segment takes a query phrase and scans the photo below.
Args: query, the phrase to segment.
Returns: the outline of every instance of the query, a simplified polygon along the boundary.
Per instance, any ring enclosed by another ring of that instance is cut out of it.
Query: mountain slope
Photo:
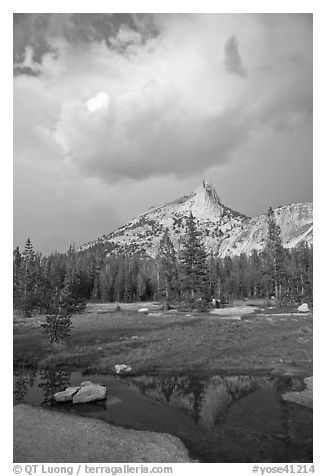
[[[177,251],[181,248],[186,227],[186,221],[191,211],[208,249],[219,254],[221,257],[239,255],[243,252],[249,254],[255,249],[260,250],[264,247],[267,235],[267,215],[262,215],[254,218],[250,218],[223,205],[214,188],[209,182],[204,181],[192,194],[187,195],[161,206],[152,208],[96,242],[83,245],[80,250],[85,249],[101,241],[108,246],[109,253],[116,252],[132,253],[141,252],[154,257],[157,253],[159,243],[167,227]],[[284,246],[289,248],[295,246],[302,241],[312,243],[312,203],[295,204],[275,209],[276,222],[281,226],[281,235]]]
[[[313,210],[312,203],[299,203],[277,208],[274,211],[276,222],[281,228],[281,237],[284,248],[293,248],[301,242],[307,242],[309,245],[313,243]],[[265,247],[268,229],[267,219],[267,215],[265,214],[253,218],[246,223],[241,231],[237,232],[231,233],[229,237],[224,237],[221,241],[219,251],[220,257],[240,255],[242,252],[249,255],[255,249],[259,251]]]

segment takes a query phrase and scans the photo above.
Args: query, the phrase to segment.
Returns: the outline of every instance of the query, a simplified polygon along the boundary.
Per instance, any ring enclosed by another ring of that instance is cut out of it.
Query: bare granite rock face
[[[13,414],[14,418],[13,429],[13,462],[18,463],[26,462],[41,463],[176,463],[188,463],[192,462],[184,445],[177,437],[167,434],[132,430],[113,426],[103,421],[44,409],[24,404],[14,406]]]
[[[82,383],[81,381],[80,387],[88,386],[89,385],[93,385],[93,382],[89,381],[83,381]]]
[[[66,402],[71,401],[73,400],[73,396],[79,391],[81,387],[80,386],[76,386],[74,387],[69,387],[64,390],[65,391],[58,392],[54,394],[54,398],[56,402]]]
[[[130,373],[132,369],[131,368],[131,367],[124,364],[116,364],[115,367],[115,371],[117,375],[125,375]]]
[[[84,250],[92,247],[99,241],[106,245],[110,245],[115,252],[132,252],[144,250],[149,256],[156,257],[159,249],[159,244],[165,229],[169,229],[170,236],[176,250],[180,251],[185,224],[190,212],[194,216],[198,229],[201,234],[207,250],[218,253],[219,257],[224,258],[228,256],[239,256],[243,253],[249,256],[253,250],[261,251],[265,248],[268,232],[268,220],[266,214],[261,215],[251,218],[224,205],[221,201],[212,184],[204,180],[193,192],[168,203],[153,207],[129,221],[125,225],[95,241],[82,245],[78,250]],[[312,203],[296,203],[279,207],[274,210],[276,223],[281,229],[281,238],[284,248],[292,248],[301,243],[313,244],[313,208]]]
[[[305,313],[306,312],[310,312],[310,310],[307,303],[305,303],[301,304],[298,308],[298,311],[301,312]]]
[[[81,403],[85,403],[98,400],[102,400],[106,398],[106,395],[107,391],[105,386],[93,384],[87,382],[88,384],[81,387],[79,391],[73,396],[73,402],[74,404]]]
[[[304,379],[305,385],[306,383],[306,387],[303,391],[299,392],[288,392],[284,394],[283,395],[283,399],[287,401],[293,402],[310,408],[313,408],[313,378],[312,376]]]

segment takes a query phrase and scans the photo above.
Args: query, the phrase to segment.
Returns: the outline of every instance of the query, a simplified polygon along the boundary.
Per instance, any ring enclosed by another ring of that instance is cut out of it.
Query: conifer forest
[[[282,306],[293,303],[307,302],[312,303],[313,271],[313,247],[303,243],[292,249],[283,248],[280,238],[280,230],[275,222],[271,208],[268,215],[268,237],[265,249],[261,252],[253,251],[250,256],[244,255],[222,258],[206,251],[192,215],[189,216],[182,249],[177,253],[170,238],[168,229],[161,240],[157,257],[153,258],[143,254],[109,254],[104,243],[98,243],[86,250],[78,251],[71,245],[66,253],[53,252],[47,257],[35,251],[29,237],[22,252],[17,246],[13,254],[14,278],[14,307],[21,310],[27,318],[35,313],[49,314],[58,299],[68,300],[74,311],[80,309],[86,301],[107,302],[161,301],[180,306],[190,304],[194,307],[205,308],[213,298],[220,301],[222,305],[236,299],[256,298],[273,299]]]

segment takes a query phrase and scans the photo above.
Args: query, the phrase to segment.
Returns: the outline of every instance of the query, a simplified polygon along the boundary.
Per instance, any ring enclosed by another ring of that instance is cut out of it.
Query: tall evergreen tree
[[[234,259],[227,255],[223,261],[223,268],[222,291],[222,295],[221,297],[222,303],[230,301],[234,297],[236,292],[234,284],[234,270],[235,266]]]
[[[280,302],[282,299],[282,287],[286,280],[285,262],[286,254],[285,250],[283,247],[281,239],[281,229],[276,223],[273,209],[270,207],[267,214],[268,224],[268,232],[267,241],[265,249],[265,252],[267,256],[267,272],[269,276],[270,285],[273,290],[276,299]]]
[[[49,312],[46,316],[46,323],[40,325],[45,329],[45,331],[48,335],[50,342],[56,342],[60,340],[68,340],[70,336],[72,322],[71,321],[71,316],[76,310],[76,304],[72,296],[72,288],[69,276],[67,276],[65,280],[65,286],[61,289],[56,288],[50,304]]]
[[[263,296],[262,291],[263,284],[262,279],[263,279],[262,266],[262,261],[260,256],[255,248],[249,257],[248,266],[248,280],[250,289],[250,293],[253,298],[258,298]]]
[[[18,246],[17,246],[13,253],[13,296],[14,306],[19,306],[20,290],[20,283],[21,269],[22,257]]]
[[[219,299],[220,298],[221,290],[221,286],[219,269],[218,262],[212,251],[209,253],[208,262],[209,284],[210,295],[215,297]]]
[[[207,261],[207,254],[199,233],[197,229],[193,215],[190,212],[186,225],[186,231],[185,238],[182,249],[179,256],[180,262],[180,269],[183,297],[190,300],[194,307],[196,301],[200,303],[201,301],[205,307],[210,299],[208,270]]]
[[[31,317],[34,310],[38,304],[38,284],[39,258],[38,261],[29,237],[26,242],[24,250],[21,257],[20,269],[17,272],[16,276],[17,290],[19,305],[25,317]]]
[[[24,262],[28,261],[32,262],[33,261],[35,257],[35,253],[30,239],[28,236],[26,243],[25,242],[25,246],[22,256],[23,254],[23,259],[26,261]]]
[[[175,250],[169,234],[168,229],[166,229],[164,234],[160,242],[158,252],[158,265],[159,283],[159,287],[160,295],[168,302],[173,301],[176,297],[178,290],[178,281],[177,262]]]
[[[312,246],[310,247],[305,243],[300,243],[297,247],[294,255],[295,263],[295,276],[296,298],[297,302],[312,302],[313,284],[313,250]]]

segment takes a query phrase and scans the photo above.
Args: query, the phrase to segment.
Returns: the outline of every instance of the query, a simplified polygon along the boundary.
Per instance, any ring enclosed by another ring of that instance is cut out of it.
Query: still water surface
[[[16,369],[14,376],[14,403],[26,403],[45,406],[51,410],[69,412],[84,416],[102,419],[112,424],[136,429],[171,433],[182,439],[192,456],[202,462],[312,462],[312,410],[296,404],[282,401],[282,392],[303,389],[302,379],[243,375],[231,376],[216,376],[204,378],[191,376],[143,376],[123,378],[101,375],[90,375],[84,376],[79,372],[51,369],[39,371],[28,371],[24,369]],[[53,400],[53,394],[70,386],[77,385],[86,380],[106,384],[108,392],[107,401],[75,405],[70,403],[56,404]]]

